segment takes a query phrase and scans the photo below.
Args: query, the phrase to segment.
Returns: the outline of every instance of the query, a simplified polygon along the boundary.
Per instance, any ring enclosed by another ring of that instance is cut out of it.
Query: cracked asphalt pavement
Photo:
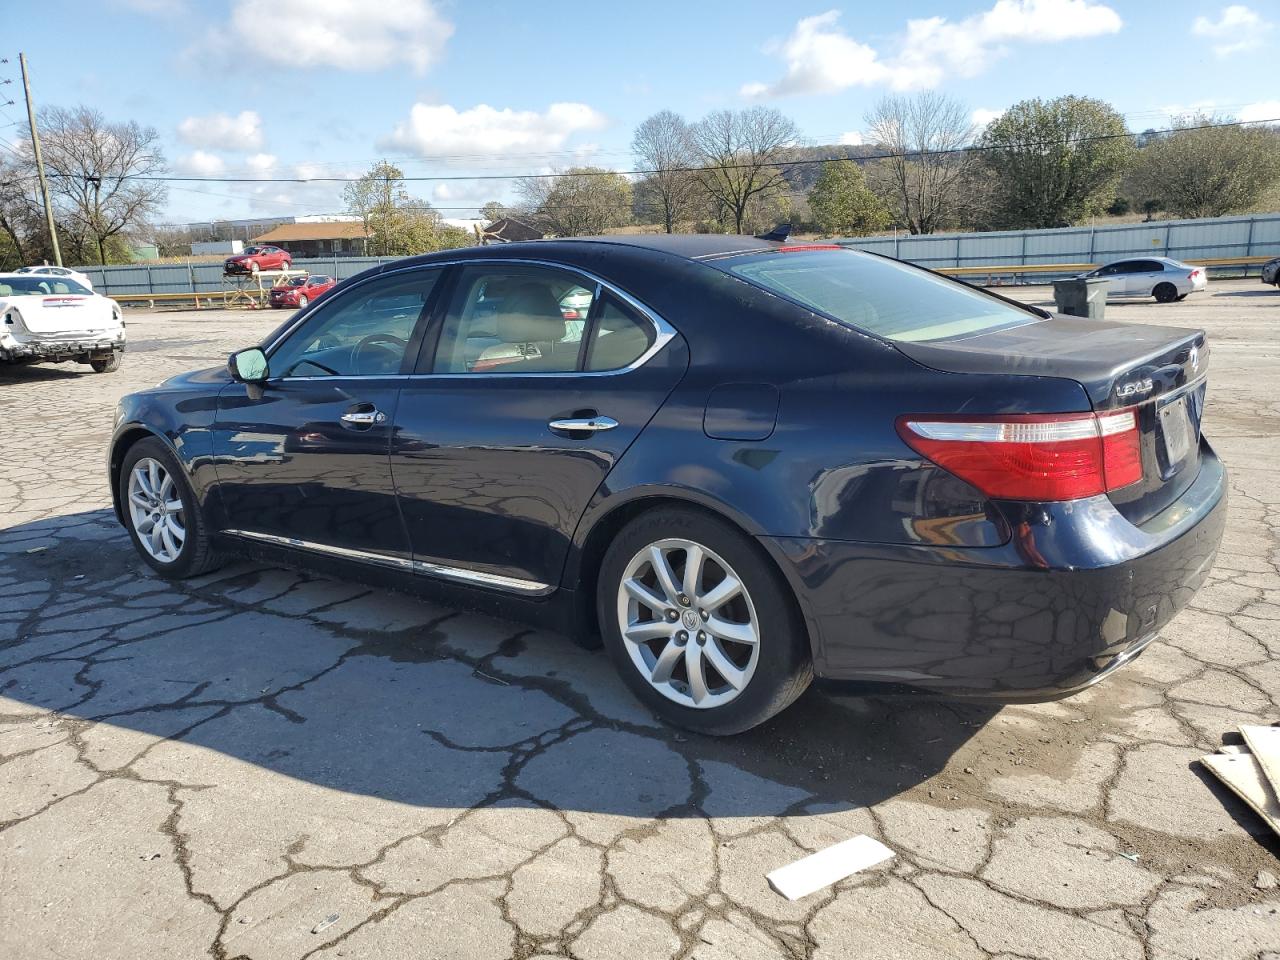
[[[1231,470],[1230,523],[1208,585],[1137,661],[1090,692],[1053,704],[996,708],[918,699],[834,699],[813,690],[770,724],[735,739],[713,740],[663,727],[630,698],[602,653],[581,650],[564,638],[369,587],[258,563],[238,562],[202,578],[172,585],[151,576],[112,517],[103,466],[116,397],[255,342],[281,315],[208,311],[129,314],[131,349],[119,374],[98,376],[73,365],[0,370],[0,957],[23,958],[530,958],[1080,958],[1259,960],[1280,953],[1280,891],[1265,888],[1280,844],[1248,810],[1211,782],[1195,761],[1238,724],[1280,721],[1280,295],[1254,281],[1223,282],[1179,305],[1111,304],[1111,317],[1206,327],[1214,347],[1205,429]],[[889,844],[896,858],[793,904],[767,888],[766,872],[861,832]],[[1015,292],[1042,301],[1044,287]]]

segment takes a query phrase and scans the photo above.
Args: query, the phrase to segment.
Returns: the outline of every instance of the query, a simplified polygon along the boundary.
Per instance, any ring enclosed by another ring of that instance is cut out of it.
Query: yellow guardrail
[[[202,292],[176,292],[172,293],[122,294],[105,294],[119,303],[145,303],[153,307],[156,302],[194,301],[196,308],[201,308],[203,300],[208,307],[223,303],[224,297],[222,292],[212,293]]]

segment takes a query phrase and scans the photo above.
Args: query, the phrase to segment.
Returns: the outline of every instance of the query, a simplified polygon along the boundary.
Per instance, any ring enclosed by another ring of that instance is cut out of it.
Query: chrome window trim
[[[389,556],[377,552],[358,550],[257,531],[237,529],[222,529],[222,534],[265,543],[313,552],[467,584],[491,587],[527,596],[544,596],[554,591],[554,586],[542,582],[506,576],[441,564]]]
[[[629,294],[585,269],[553,261],[518,258],[478,257],[440,261],[388,270],[362,280],[349,289],[353,290],[384,277],[421,270],[473,264],[529,265],[553,268],[577,274],[617,297],[651,323],[655,330],[655,341],[643,354],[627,366],[604,371],[437,373],[295,377],[272,377],[267,382],[362,380],[454,379],[511,378],[601,377],[619,375],[642,367],[677,335],[677,331],[660,316]],[[269,344],[261,346],[270,361],[272,352],[318,309],[328,306],[333,300],[318,300],[311,308],[302,313]]]

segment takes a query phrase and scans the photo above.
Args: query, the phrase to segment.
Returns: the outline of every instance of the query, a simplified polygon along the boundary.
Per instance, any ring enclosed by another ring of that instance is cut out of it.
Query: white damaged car
[[[0,363],[76,362],[89,364],[96,373],[110,373],[119,368],[126,344],[125,322],[119,304],[83,286],[70,277],[23,273],[0,273]]]

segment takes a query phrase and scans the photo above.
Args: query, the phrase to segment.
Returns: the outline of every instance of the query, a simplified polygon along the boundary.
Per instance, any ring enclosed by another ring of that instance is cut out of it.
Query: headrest
[[[558,302],[546,286],[529,282],[514,286],[505,294],[496,317],[498,338],[507,343],[557,342],[563,339],[566,333],[565,322]]]

